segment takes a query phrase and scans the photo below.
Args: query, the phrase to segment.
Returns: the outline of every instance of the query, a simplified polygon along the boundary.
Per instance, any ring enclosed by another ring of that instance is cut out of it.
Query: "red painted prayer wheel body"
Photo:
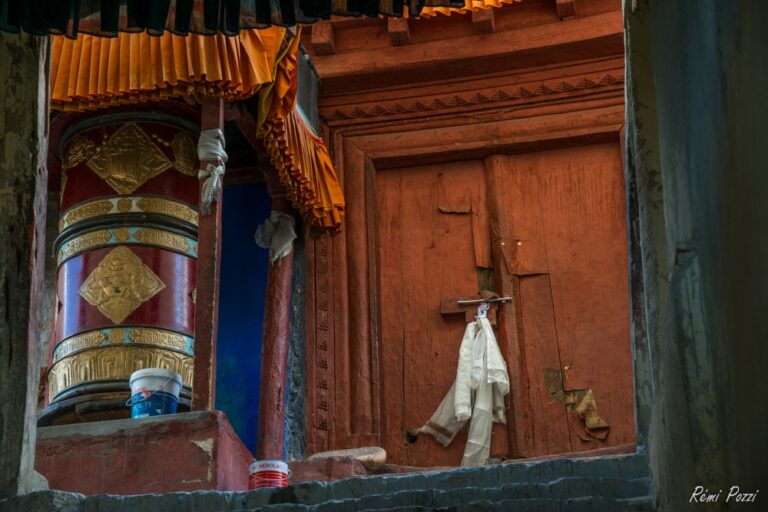
[[[183,382],[179,410],[188,409],[193,376],[196,268],[197,264],[198,189],[195,126],[181,119],[163,115],[126,113],[98,116],[70,127],[62,138],[62,189],[60,205],[60,233],[55,245],[58,266],[57,297],[58,301],[47,383],[47,406],[40,415],[39,424],[46,425],[128,417],[129,374],[143,368],[162,368],[181,373]]]

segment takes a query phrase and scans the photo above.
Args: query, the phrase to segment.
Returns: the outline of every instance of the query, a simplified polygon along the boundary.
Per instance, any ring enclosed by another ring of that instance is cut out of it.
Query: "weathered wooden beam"
[[[471,34],[451,39],[451,51],[445,51],[446,41],[442,40],[422,42],[403,46],[395,53],[376,48],[337,53],[333,56],[317,56],[311,60],[322,80],[325,93],[347,90],[358,85],[390,76],[396,71],[399,80],[410,74],[410,69],[420,76],[427,71],[431,72],[445,65],[461,65],[466,71],[481,72],[491,64],[494,69],[519,66],[534,66],[553,52],[566,46],[574,57],[587,59],[598,51],[623,51],[623,20],[621,10],[580,17],[571,20],[569,30],[562,30],[562,23],[547,23],[523,27],[513,30],[498,30],[485,36],[484,44],[479,47],[473,42],[476,35]]]
[[[488,9],[480,9],[472,11],[472,19],[474,31],[479,34],[490,33],[495,32],[495,8],[490,8]]]
[[[391,17],[387,19],[387,28],[390,39],[392,45],[397,46],[405,45],[411,43],[411,37],[407,18],[393,18]]]
[[[264,147],[263,140],[257,137],[258,126],[255,117],[255,112],[257,112],[258,106],[253,111],[246,107],[245,102],[227,102],[225,106],[225,120],[230,121],[235,123],[252,148],[260,155],[264,152]]]
[[[192,410],[212,410],[215,406],[216,354],[220,275],[222,203],[223,190],[220,190],[216,201],[212,203],[209,214],[200,216],[198,232],[198,248],[195,327],[195,353],[192,402],[191,406]],[[202,101],[201,129],[224,129],[224,99],[205,97]],[[204,170],[208,163],[218,163],[214,162],[201,161],[200,165]],[[200,184],[202,191],[203,179]]]
[[[293,263],[293,251],[291,253],[269,264],[265,299],[260,385],[260,395],[256,455],[260,460],[282,459],[284,439],[285,404],[289,346],[290,340],[291,282]],[[290,204],[286,199],[276,171],[264,173],[268,189],[272,198],[272,210],[292,214]]]
[[[0,499],[44,488],[44,480],[33,471],[36,441],[36,417],[40,362],[38,331],[40,327],[45,258],[45,234],[47,191],[48,61],[48,38],[0,33],[0,187],[0,311],[0,473]]]
[[[321,21],[312,25],[310,43],[316,55],[330,55],[336,53],[335,46],[334,29],[332,24],[328,21]]]
[[[576,16],[576,0],[556,0],[557,15],[562,19],[564,18]]]

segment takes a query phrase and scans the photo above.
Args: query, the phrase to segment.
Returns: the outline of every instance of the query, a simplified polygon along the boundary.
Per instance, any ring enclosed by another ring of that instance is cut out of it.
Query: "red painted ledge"
[[[205,411],[136,419],[131,419],[85,423],[39,428],[36,456],[36,469],[47,478],[51,489],[82,493],[88,495],[110,493],[120,495],[203,490],[217,490],[234,491],[248,489],[248,466],[253,460],[252,455],[242,443],[224,414],[219,411]]]

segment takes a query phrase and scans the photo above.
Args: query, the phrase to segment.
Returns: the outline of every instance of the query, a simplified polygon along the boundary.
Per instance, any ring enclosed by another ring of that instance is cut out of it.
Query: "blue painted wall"
[[[224,411],[240,438],[253,454],[255,447],[259,401],[259,388],[263,317],[268,261],[268,251],[257,246],[254,240],[254,231],[270,214],[271,202],[264,183],[247,183],[225,186],[224,192],[222,256],[217,353],[216,396],[216,408]]]

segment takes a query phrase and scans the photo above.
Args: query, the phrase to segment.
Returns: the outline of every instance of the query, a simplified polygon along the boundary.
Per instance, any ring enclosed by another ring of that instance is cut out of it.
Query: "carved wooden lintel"
[[[557,14],[561,19],[576,16],[576,0],[556,0]]]
[[[391,44],[395,46],[399,46],[411,43],[411,37],[408,22],[408,20],[404,18],[387,18],[387,28],[390,38]]]
[[[397,97],[383,97],[365,102],[321,106],[320,115],[326,121],[334,121],[356,119],[372,119],[384,116],[393,116],[406,114],[427,115],[434,111],[458,111],[464,109],[475,109],[480,106],[490,107],[516,103],[540,102],[543,98],[560,96],[564,98],[573,95],[581,95],[589,91],[600,93],[622,87],[624,80],[622,68],[596,71],[567,77],[553,77],[549,79],[519,82],[454,92],[446,91],[442,93],[433,91],[427,96],[410,98],[409,102]]]
[[[495,32],[495,9],[491,8],[489,9],[480,9],[472,11],[472,19],[474,31],[479,34],[490,33]]]
[[[330,55],[336,53],[335,46],[334,29],[332,25],[329,21],[320,21],[313,25],[312,29],[310,42],[314,50],[317,55]]]

